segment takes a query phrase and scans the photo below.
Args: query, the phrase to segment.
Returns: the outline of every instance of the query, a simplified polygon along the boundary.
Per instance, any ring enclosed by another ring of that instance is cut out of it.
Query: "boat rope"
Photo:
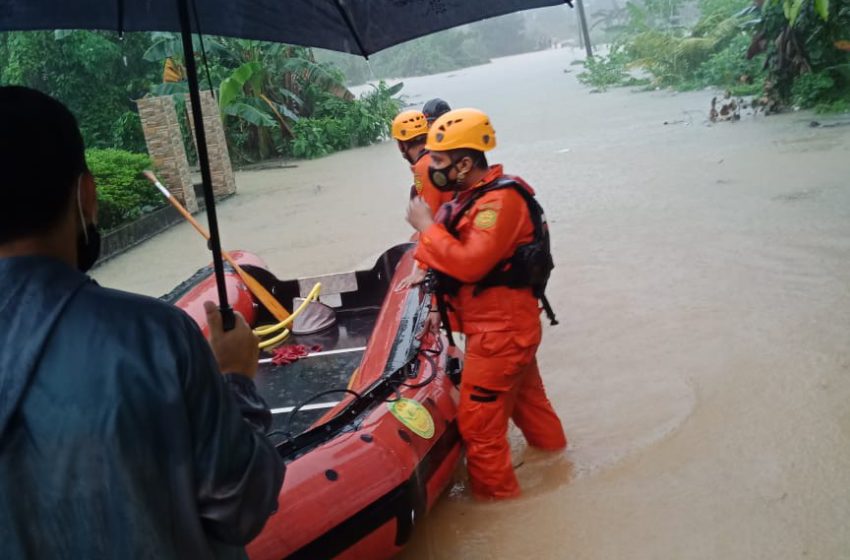
[[[287,318],[276,324],[254,329],[254,333],[258,336],[262,337],[267,336],[282,329],[289,327],[300,314],[305,310],[309,303],[317,300],[321,289],[321,283],[316,283],[310,292],[300,306],[290,314]]]

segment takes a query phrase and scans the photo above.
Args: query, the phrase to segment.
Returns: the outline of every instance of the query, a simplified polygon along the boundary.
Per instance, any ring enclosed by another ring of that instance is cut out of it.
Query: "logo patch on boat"
[[[434,435],[435,431],[435,427],[433,419],[430,413],[422,404],[412,399],[402,398],[386,404],[390,411],[403,425],[411,430],[417,435],[425,439],[431,439]]]

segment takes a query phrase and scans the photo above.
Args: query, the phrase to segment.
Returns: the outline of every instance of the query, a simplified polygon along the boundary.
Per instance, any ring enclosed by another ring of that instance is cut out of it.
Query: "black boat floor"
[[[293,436],[303,431],[324,414],[335,404],[346,397],[345,392],[336,392],[318,396],[322,392],[334,389],[345,389],[353,373],[360,363],[380,309],[371,307],[351,310],[337,310],[337,323],[325,331],[309,335],[293,335],[283,343],[289,345],[319,346],[320,350],[290,364],[278,366],[262,361],[255,381],[259,392],[271,408],[273,416],[273,441],[281,441],[289,435]],[[293,412],[300,405],[304,406],[293,417]]]

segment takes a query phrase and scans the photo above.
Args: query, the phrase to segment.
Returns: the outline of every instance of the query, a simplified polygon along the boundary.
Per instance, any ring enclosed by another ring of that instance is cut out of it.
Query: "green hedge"
[[[328,95],[319,100],[312,117],[299,119],[292,127],[293,137],[290,146],[290,153],[297,158],[316,158],[338,151],[371,144],[389,136],[391,122],[400,109],[400,101],[394,97],[403,87],[402,83],[389,87],[381,81],[372,91],[365,94],[361,98],[349,101]]]
[[[99,224],[104,231],[109,231],[137,219],[144,214],[163,206],[165,202],[160,193],[140,173],[152,166],[149,156],[116,149],[92,149],[86,151],[86,157],[89,168],[94,176],[97,186],[99,209]]]

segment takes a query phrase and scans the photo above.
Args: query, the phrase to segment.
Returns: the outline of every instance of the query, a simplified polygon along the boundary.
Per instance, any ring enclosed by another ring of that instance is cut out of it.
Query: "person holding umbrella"
[[[472,494],[481,499],[511,498],[521,493],[512,465],[507,437],[508,420],[512,418],[531,446],[552,451],[564,449],[568,443],[559,419],[547,397],[537,364],[536,352],[541,340],[540,298],[554,325],[555,319],[543,292],[552,265],[545,219],[532,190],[521,178],[505,175],[501,165],[489,166],[485,154],[496,146],[496,135],[488,116],[477,109],[460,109],[448,112],[436,120],[428,132],[426,147],[431,153],[430,181],[439,189],[457,193],[455,199],[434,218],[430,207],[417,198],[409,202],[408,221],[421,234],[414,258],[434,271],[438,279],[437,304],[445,320],[447,306],[455,311],[446,328],[466,335],[465,361],[461,380],[458,424],[466,449]],[[429,318],[431,330],[438,331],[441,317],[433,312]]]
[[[243,558],[245,545],[255,537],[275,509],[285,470],[279,455],[264,434],[271,421],[270,411],[255,390],[252,378],[257,369],[258,340],[238,313],[233,330],[225,330],[216,305],[206,304],[211,337],[208,344],[193,321],[180,310],[155,299],[102,288],[84,274],[99,258],[95,181],[86,166],[83,141],[75,119],[65,106],[44,94],[22,87],[0,87],[0,199],[0,421],[0,558]]]

